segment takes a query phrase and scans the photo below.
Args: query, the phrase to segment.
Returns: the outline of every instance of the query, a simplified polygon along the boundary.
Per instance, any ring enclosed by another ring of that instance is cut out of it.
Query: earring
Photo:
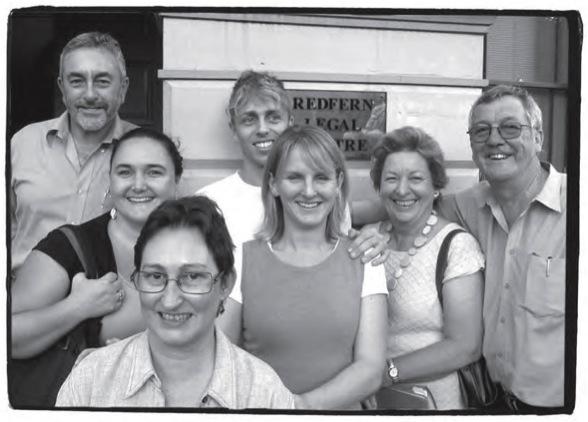
[[[101,207],[103,211],[106,207],[109,207],[112,201],[111,202],[111,197],[110,188],[108,187],[106,192],[105,193],[101,202]]]
[[[224,305],[224,301],[220,301],[217,311],[216,317],[217,315],[217,317],[221,315],[225,310]]]
[[[435,191],[433,195],[436,200],[439,196],[440,194],[440,193],[439,191]]]
[[[272,196],[276,197],[280,196],[279,195],[273,184],[272,178],[271,180],[270,178],[269,187],[269,192]]]
[[[112,220],[115,220],[117,216],[117,210],[114,208],[113,207],[110,211],[110,216]]]

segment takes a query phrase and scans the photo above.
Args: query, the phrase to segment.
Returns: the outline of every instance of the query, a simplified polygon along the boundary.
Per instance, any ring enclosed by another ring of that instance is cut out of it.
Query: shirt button
[[[514,249],[510,249],[509,252],[509,253],[512,257],[515,253]]]
[[[503,356],[503,353],[499,352],[498,354],[497,352],[497,356],[500,358],[504,357]]]
[[[208,401],[208,397],[206,394],[202,399],[202,404],[206,404]]]
[[[505,322],[505,318],[503,317],[500,318],[500,323],[504,324]]]
[[[510,284],[507,282],[506,282],[504,287],[506,288],[504,289],[509,289],[510,288]]]

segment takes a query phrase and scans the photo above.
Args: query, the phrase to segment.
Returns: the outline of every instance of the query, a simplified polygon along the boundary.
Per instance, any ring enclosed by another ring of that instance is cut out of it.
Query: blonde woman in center
[[[360,402],[375,392],[381,384],[381,369],[384,365],[387,292],[383,268],[366,265],[349,257],[348,250],[351,241],[338,231],[348,193],[348,180],[343,157],[335,141],[321,128],[294,126],[285,130],[274,145],[265,166],[262,189],[265,213],[263,227],[256,239],[244,244],[242,255],[236,257],[237,283],[226,305],[226,311],[219,322],[224,331],[237,343],[272,366],[289,389],[296,394],[297,408],[328,409],[361,409]]]

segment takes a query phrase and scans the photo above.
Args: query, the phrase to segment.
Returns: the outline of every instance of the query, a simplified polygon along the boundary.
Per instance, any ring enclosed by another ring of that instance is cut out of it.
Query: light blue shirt
[[[56,402],[56,407],[165,407],[166,404],[161,382],[153,366],[148,341],[147,330],[133,336],[92,352],[75,367],[60,389]],[[222,407],[232,409],[257,408],[294,409],[294,398],[271,367],[247,352],[232,344],[220,330],[215,330],[215,360],[212,378],[207,388],[201,397],[194,397],[194,408],[203,407]]]
[[[11,162],[10,210],[11,220],[11,240],[12,268],[17,271],[35,245],[52,230],[64,224],[80,224],[110,210],[112,204],[105,202],[109,185],[109,172],[112,140],[120,138],[124,134],[137,126],[122,120],[117,115],[110,133],[81,166],[74,142],[69,130],[68,115],[67,111],[57,118],[28,125],[16,133],[10,142]]]
[[[459,222],[477,238],[486,257],[485,286],[483,311],[484,323],[484,338],[483,351],[492,379],[526,403],[535,406],[562,406],[564,402],[565,310],[566,283],[572,282],[573,277],[566,278],[566,235],[567,199],[566,195],[567,177],[546,163],[542,166],[549,171],[549,175],[541,191],[510,227],[487,182],[483,182],[467,190],[444,199],[440,210],[444,216]]]

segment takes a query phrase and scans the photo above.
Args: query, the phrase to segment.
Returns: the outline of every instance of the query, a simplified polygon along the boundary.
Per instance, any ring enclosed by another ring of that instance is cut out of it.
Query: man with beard
[[[30,251],[49,231],[65,223],[80,224],[108,210],[108,177],[111,146],[113,140],[136,126],[119,118],[118,111],[125,98],[129,82],[126,73],[125,61],[118,42],[109,34],[90,32],[78,35],[69,41],[61,53],[59,75],[57,79],[66,111],[57,118],[28,125],[15,134],[11,141],[11,155],[12,177],[10,189],[11,232],[12,250],[12,269],[14,275]]]

